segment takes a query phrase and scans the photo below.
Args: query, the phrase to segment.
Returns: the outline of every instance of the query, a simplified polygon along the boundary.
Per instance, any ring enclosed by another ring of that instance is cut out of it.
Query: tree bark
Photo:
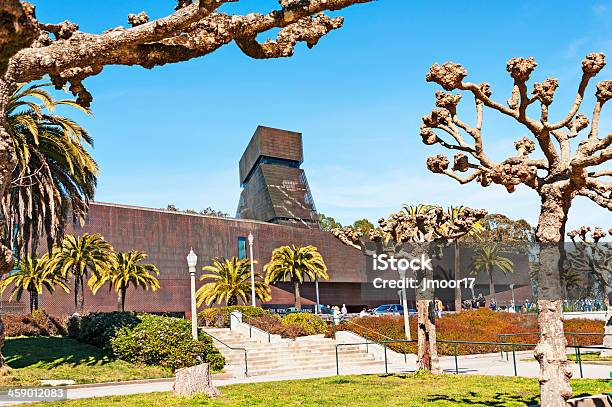
[[[489,270],[488,272],[489,278],[489,293],[491,297],[492,300],[495,299],[495,295],[496,295],[493,278],[493,270]]]
[[[33,313],[33,311],[38,310],[38,293],[35,291],[37,290],[29,290],[30,300],[30,313]]]
[[[82,315],[84,311],[84,277],[78,274],[75,278],[75,307],[77,311]]]
[[[435,313],[433,309],[434,304],[432,300],[417,300],[418,336],[418,355],[417,370],[425,370],[438,375],[442,371],[439,366],[439,360],[437,352],[436,339]]]
[[[301,311],[301,301],[300,288],[299,281],[295,280],[294,283],[295,303],[295,307],[296,309]]]
[[[567,342],[564,336],[562,306],[561,269],[563,245],[567,215],[571,202],[571,198],[567,197],[558,189],[551,188],[546,191],[542,191],[542,203],[536,238],[540,245],[540,265],[538,275],[538,322],[540,337],[534,353],[540,364],[540,383],[541,405],[549,407],[561,407],[566,405],[566,400],[570,398],[572,393],[570,382],[572,371],[567,360],[566,351]]]
[[[461,279],[460,266],[460,259],[459,244],[456,240],[454,243],[454,277],[455,281],[459,281]],[[459,314],[462,310],[462,293],[461,288],[458,283],[455,288],[455,312]]]
[[[442,371],[439,366],[439,360],[437,352],[434,301],[434,290],[429,288],[424,290],[420,289],[417,292],[417,337],[418,341],[417,364],[417,370],[425,370],[438,375]],[[433,281],[433,270],[424,270],[418,277],[421,283],[421,289],[426,280]],[[421,249],[426,253],[429,252],[427,245],[425,249]]]
[[[127,287],[123,287],[122,289],[121,287],[121,311],[124,312],[125,312],[125,307],[126,297]]]
[[[179,396],[188,397],[198,394],[203,394],[211,398],[218,396],[220,393],[218,389],[212,384],[212,378],[208,364],[200,364],[195,366],[180,369],[176,371],[175,381],[173,386],[174,394]]]

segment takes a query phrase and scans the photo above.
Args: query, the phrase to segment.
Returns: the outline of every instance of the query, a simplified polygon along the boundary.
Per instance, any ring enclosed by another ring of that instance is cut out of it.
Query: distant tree
[[[110,283],[109,290],[114,289],[118,295],[121,311],[125,311],[126,292],[130,286],[141,287],[147,290],[151,288],[153,292],[160,288],[159,280],[154,276],[160,274],[156,266],[152,264],[144,264],[140,263],[147,258],[147,254],[143,251],[130,251],[128,252],[119,252],[115,253],[115,261],[109,271],[98,276],[94,275],[89,279],[88,284],[94,295],[106,282]]]
[[[38,296],[43,293],[43,288],[46,288],[49,293],[53,293],[57,285],[66,292],[71,291],[65,280],[56,272],[48,266],[48,256],[45,255],[39,258],[27,256],[23,257],[19,262],[16,270],[8,275],[0,281],[0,292],[2,293],[8,288],[12,286],[11,294],[9,300],[16,298],[19,302],[24,291],[28,291],[30,298],[30,313],[39,308]]]
[[[238,260],[235,256],[230,259],[220,258],[214,260],[210,265],[203,267],[203,269],[207,274],[202,275],[199,280],[205,282],[196,292],[198,306],[205,302],[208,307],[212,304],[221,304],[225,303],[228,306],[238,305],[240,299],[244,305],[249,304],[251,297],[251,287],[250,260],[246,259]],[[270,294],[271,290],[260,273],[255,272],[255,294],[262,302],[267,301],[271,298]]]
[[[337,221],[332,217],[329,217],[319,212],[318,217],[318,222],[319,226],[322,231],[330,231],[337,228],[341,228],[342,226],[339,222],[335,222]]]
[[[112,246],[99,234],[86,234],[81,236],[67,235],[64,239],[61,246],[52,252],[49,266],[59,273],[62,277],[66,278],[70,275],[74,276],[74,300],[77,311],[81,313],[84,311],[84,280],[88,278],[90,274],[100,279],[102,275],[109,274],[114,266],[116,261]]]
[[[567,233],[572,241],[575,250],[568,251],[567,256],[566,269],[585,278],[591,277],[595,278],[599,286],[604,292],[610,304],[612,304],[612,243],[601,241],[606,237],[606,233],[602,228],[596,227],[592,229],[590,227],[585,226]],[[612,348],[612,306],[608,306],[606,313],[605,335],[603,341],[603,347]],[[612,351],[605,349],[601,351],[601,356],[612,356]],[[610,228],[607,233],[612,237],[612,228]]]
[[[444,210],[443,208],[429,205],[418,205],[414,206],[406,205],[401,211],[379,220],[380,229],[374,229],[366,239],[360,230],[349,227],[333,230],[332,234],[345,244],[356,248],[369,255],[373,254],[388,253],[400,258],[413,258],[425,255],[432,257],[436,256],[442,247],[448,245],[470,233],[476,223],[483,219],[486,214],[485,210],[477,210],[465,207],[461,211]],[[436,345],[436,334],[435,319],[431,317],[433,313],[433,289],[422,290],[417,288],[418,369],[441,373]],[[433,281],[433,270],[421,270],[417,275],[417,280],[422,283],[426,280]],[[375,242],[375,249],[369,248],[368,241]]]
[[[228,218],[230,217],[230,215],[219,210],[215,210],[211,207],[207,207],[206,209],[200,211],[199,214],[204,215]]]
[[[364,218],[356,221],[352,225],[354,229],[360,229],[364,234],[365,235],[369,235],[371,230],[372,231],[376,228],[369,220]]]
[[[295,308],[301,311],[301,304],[300,285],[307,276],[312,282],[317,278],[329,279],[326,265],[321,255],[316,247],[312,246],[282,246],[273,250],[270,262],[263,267],[266,274],[265,282],[269,284],[281,281],[290,281],[294,284],[295,304]]]
[[[502,248],[499,244],[493,243],[485,243],[485,244],[477,248],[475,252],[469,267],[470,274],[475,275],[482,273],[487,273],[489,280],[489,295],[495,300],[495,290],[493,274],[496,269],[500,271],[504,274],[508,274],[514,272],[514,266],[512,261],[502,255]]]
[[[230,215],[219,210],[214,210],[213,208],[209,207],[200,211],[197,211],[193,209],[189,209],[181,210],[173,204],[168,204],[165,210],[170,211],[176,212],[180,212],[192,214],[197,214],[211,216],[227,218],[231,217]]]

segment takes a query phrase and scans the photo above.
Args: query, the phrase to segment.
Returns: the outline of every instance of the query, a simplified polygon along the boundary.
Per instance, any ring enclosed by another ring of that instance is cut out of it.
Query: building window
[[[247,258],[247,251],[246,247],[247,243],[247,238],[245,237],[238,237],[238,260],[241,260]]]

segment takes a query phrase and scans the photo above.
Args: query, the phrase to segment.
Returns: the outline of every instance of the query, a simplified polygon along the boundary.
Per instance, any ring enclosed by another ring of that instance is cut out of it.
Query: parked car
[[[403,306],[399,304],[384,304],[386,305],[381,305],[375,309],[374,310],[373,314],[376,315],[403,315],[404,311]]]

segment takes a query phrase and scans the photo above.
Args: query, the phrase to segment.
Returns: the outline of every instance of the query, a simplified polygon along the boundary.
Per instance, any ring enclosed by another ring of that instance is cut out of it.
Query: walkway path
[[[68,399],[75,399],[157,392],[172,391],[173,381],[169,379],[144,382],[126,382],[115,384],[76,386],[69,387],[68,394]],[[514,369],[511,354],[509,361],[501,360],[499,354],[458,356],[459,374],[469,374],[507,376],[514,376]],[[286,373],[281,375],[266,375],[236,378],[213,378],[214,384],[219,387],[235,384],[303,379],[336,376],[336,369],[311,372],[297,371],[290,374]],[[516,352],[517,370],[518,376],[529,377],[537,377],[539,372],[539,364],[535,361],[525,361],[532,356],[532,351]],[[608,365],[585,364],[583,366],[583,377],[588,378],[609,379],[612,366]],[[344,369],[340,360],[339,369],[341,375],[366,374],[385,374],[384,363],[364,369],[356,370],[349,368]],[[413,363],[404,364],[388,364],[388,373],[413,373],[417,366]],[[449,374],[455,373],[455,362],[454,357],[440,357],[441,367]],[[573,362],[574,378],[580,378],[579,366]],[[14,403],[0,402],[0,406],[9,405]]]

